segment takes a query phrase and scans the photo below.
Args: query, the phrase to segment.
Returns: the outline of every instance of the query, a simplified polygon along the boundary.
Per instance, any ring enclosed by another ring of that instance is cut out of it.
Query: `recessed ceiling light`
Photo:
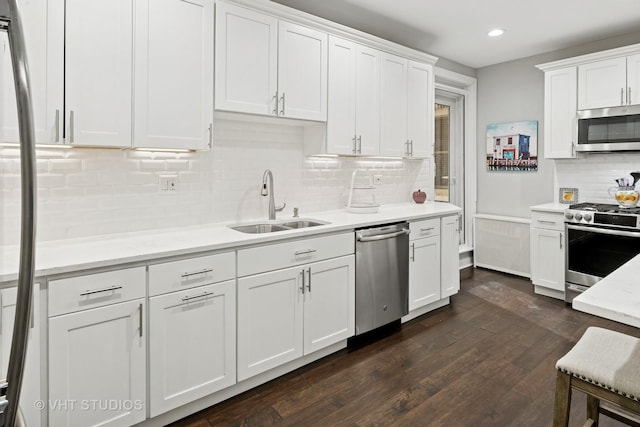
[[[488,36],[492,37],[496,37],[500,36],[504,34],[504,30],[502,29],[497,28],[490,31],[489,30]]]

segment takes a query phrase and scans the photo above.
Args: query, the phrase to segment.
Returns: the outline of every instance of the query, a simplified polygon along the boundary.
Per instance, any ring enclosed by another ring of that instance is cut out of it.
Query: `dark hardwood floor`
[[[402,325],[400,329],[370,344],[351,350],[344,350],[175,423],[173,427],[246,426],[505,426],[551,426],[556,373],[554,363],[571,348],[588,326],[600,326],[640,337],[640,330],[573,310],[563,302],[534,294],[529,279],[479,269],[474,271],[471,278],[462,281],[461,289],[449,305]],[[587,398],[574,391],[570,426],[583,425]],[[601,427],[624,425],[601,415]]]

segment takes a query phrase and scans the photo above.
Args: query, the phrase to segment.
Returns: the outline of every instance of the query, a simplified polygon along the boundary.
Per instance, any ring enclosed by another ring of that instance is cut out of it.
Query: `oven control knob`
[[[569,220],[573,219],[574,215],[572,214],[574,213],[568,212],[565,213],[565,217],[568,221]]]
[[[584,218],[585,221],[590,222],[592,219],[592,215],[590,214],[584,214],[583,218]]]
[[[576,213],[574,216],[575,220],[580,221],[583,217],[581,213]]]

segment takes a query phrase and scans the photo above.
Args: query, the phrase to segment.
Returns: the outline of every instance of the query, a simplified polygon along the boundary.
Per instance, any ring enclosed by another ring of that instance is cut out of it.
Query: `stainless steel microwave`
[[[577,112],[578,122],[576,151],[587,152],[632,151],[640,151],[640,105],[632,105],[630,106],[605,108],[601,109],[583,110]]]

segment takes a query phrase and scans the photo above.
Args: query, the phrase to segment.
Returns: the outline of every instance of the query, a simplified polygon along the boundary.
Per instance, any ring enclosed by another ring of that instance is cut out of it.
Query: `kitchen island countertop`
[[[572,303],[574,309],[605,318],[640,328],[640,255],[638,255],[576,297]]]
[[[303,238],[321,234],[352,230],[357,228],[400,221],[456,214],[461,212],[461,208],[448,203],[429,202],[422,204],[406,203],[381,206],[378,212],[365,214],[350,213],[345,210],[326,211],[304,214],[302,218],[310,218],[330,223],[325,225],[263,234],[247,234],[232,230],[228,226],[238,222],[217,223],[194,226],[97,236],[38,243],[36,250],[36,278],[97,268],[109,267],[170,257],[220,250],[233,250],[242,247],[293,238]],[[18,247],[0,247],[0,283],[15,281],[18,275]],[[281,216],[278,220],[292,219],[291,217]],[[262,218],[257,218],[254,222],[260,222]]]

